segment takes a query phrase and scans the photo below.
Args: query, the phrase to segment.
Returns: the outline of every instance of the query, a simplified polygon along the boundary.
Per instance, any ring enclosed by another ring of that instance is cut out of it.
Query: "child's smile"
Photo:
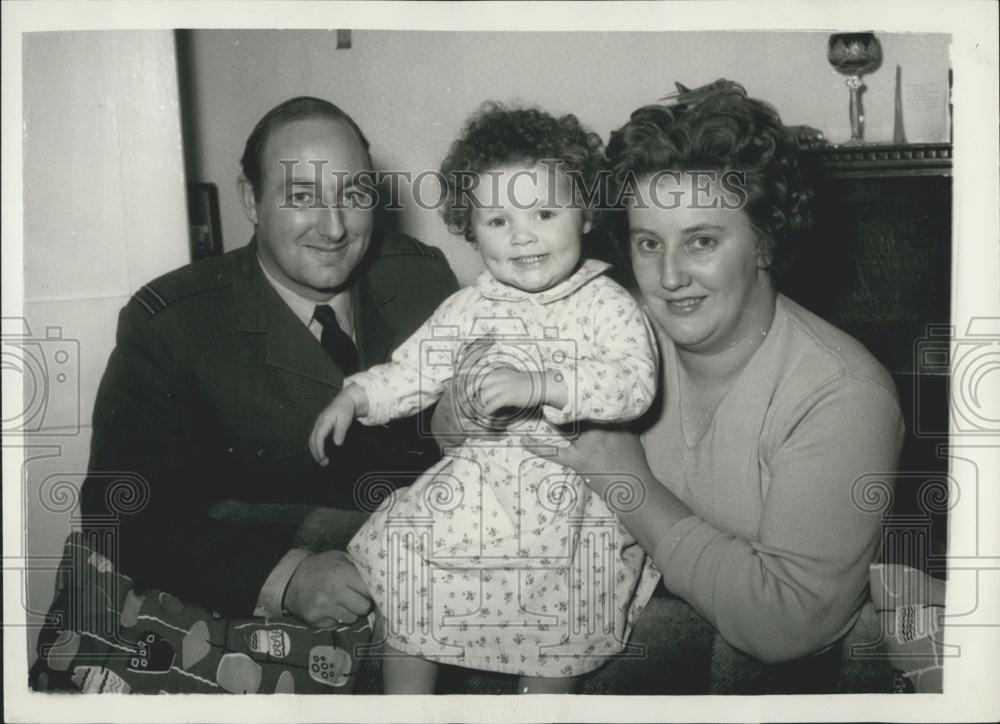
[[[536,255],[514,257],[512,261],[517,264],[527,267],[531,267],[539,264],[548,259],[550,255],[546,254],[534,254]]]
[[[581,235],[590,230],[591,224],[574,200],[570,179],[550,165],[539,163],[530,167],[518,166],[505,166],[482,175],[474,194],[476,205],[472,212],[472,227],[477,245],[487,269],[498,281],[528,292],[541,292],[570,277],[579,262],[581,250]]]

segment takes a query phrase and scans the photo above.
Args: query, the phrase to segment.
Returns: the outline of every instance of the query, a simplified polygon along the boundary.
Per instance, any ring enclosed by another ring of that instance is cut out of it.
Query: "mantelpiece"
[[[799,153],[804,164],[819,167],[827,178],[864,178],[918,176],[950,176],[952,167],[952,144],[871,145],[856,146],[821,146],[804,149]]]

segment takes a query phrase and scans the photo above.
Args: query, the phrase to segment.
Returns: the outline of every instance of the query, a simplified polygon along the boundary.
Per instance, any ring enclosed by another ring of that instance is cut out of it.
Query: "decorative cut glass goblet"
[[[872,31],[859,33],[841,33],[830,35],[827,54],[828,61],[838,72],[847,76],[845,83],[850,91],[850,106],[851,138],[848,144],[859,144],[863,142],[863,129],[864,119],[860,96],[861,90],[865,87],[861,79],[861,75],[875,70],[881,63],[882,57],[880,44]]]

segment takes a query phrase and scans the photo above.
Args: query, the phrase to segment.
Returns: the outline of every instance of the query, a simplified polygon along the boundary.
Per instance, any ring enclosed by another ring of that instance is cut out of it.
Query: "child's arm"
[[[365,390],[358,385],[348,384],[318,416],[309,440],[311,455],[320,465],[325,466],[330,462],[325,453],[325,440],[332,435],[334,444],[338,446],[342,444],[349,428],[355,417],[363,417],[368,413],[369,403]]]
[[[648,409],[655,395],[657,383],[658,357],[652,331],[642,312],[629,293],[612,280],[602,278],[594,281],[588,297],[579,300],[582,316],[586,316],[593,348],[588,355],[572,355],[558,364],[550,361],[546,369],[535,371],[516,370],[510,367],[498,367],[489,372],[473,393],[472,401],[475,408],[489,415],[504,407],[530,409],[541,406],[546,418],[557,425],[583,419],[604,422],[625,422],[635,419]]]
[[[594,281],[595,288],[588,300],[581,300],[581,314],[587,317],[594,348],[593,352],[559,367],[566,390],[566,400],[562,406],[553,404],[543,407],[544,416],[553,424],[563,424],[576,420],[589,420],[603,422],[626,422],[637,418],[648,409],[655,395],[658,381],[658,356],[653,333],[641,310],[625,289],[609,279],[601,278]]]
[[[554,370],[522,371],[507,367],[498,367],[489,373],[474,394],[475,401],[483,413],[490,415],[502,408],[511,407],[529,409],[544,405],[560,409],[567,405],[568,389],[561,373]]]
[[[415,414],[436,402],[443,391],[443,384],[454,375],[454,358],[462,341],[460,337],[440,333],[441,329],[463,328],[467,309],[473,298],[472,289],[466,288],[454,294],[443,302],[427,321],[395,349],[390,362],[377,365],[346,379],[345,384],[356,384],[365,390],[368,400],[368,409],[365,414],[357,414],[358,421],[365,425],[377,425]]]

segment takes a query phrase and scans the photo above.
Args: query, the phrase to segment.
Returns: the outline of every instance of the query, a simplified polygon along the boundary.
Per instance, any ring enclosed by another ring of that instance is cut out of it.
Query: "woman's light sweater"
[[[725,396],[704,436],[689,448],[681,428],[677,361],[672,343],[658,334],[663,358],[662,399],[642,437],[650,467],[659,480],[683,500],[695,513],[667,530],[653,553],[667,588],[693,605],[732,645],[766,662],[776,662],[808,655],[831,645],[853,625],[867,592],[869,566],[881,548],[881,515],[865,502],[865,485],[872,479],[891,480],[903,438],[904,426],[895,388],[888,373],[859,342],[779,294],[774,322],[765,340]]]

